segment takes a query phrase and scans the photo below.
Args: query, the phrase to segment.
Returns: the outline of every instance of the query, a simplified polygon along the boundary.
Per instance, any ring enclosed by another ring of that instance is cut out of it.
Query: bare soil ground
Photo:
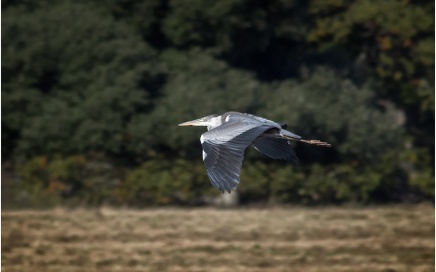
[[[79,209],[75,210],[57,209],[42,211],[2,211],[2,249],[1,262],[3,271],[210,271],[401,271],[434,271],[435,256],[434,251],[434,207],[430,205],[413,206],[392,206],[359,208],[307,208],[239,209],[227,210],[207,208],[201,209],[162,209],[136,210],[103,208],[96,210]]]

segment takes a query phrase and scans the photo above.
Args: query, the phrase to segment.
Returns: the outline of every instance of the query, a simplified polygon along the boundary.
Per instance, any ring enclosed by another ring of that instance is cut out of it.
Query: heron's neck
[[[222,121],[221,116],[216,116],[218,117],[214,117],[209,120],[209,125],[207,127],[208,131],[221,125],[222,123]]]

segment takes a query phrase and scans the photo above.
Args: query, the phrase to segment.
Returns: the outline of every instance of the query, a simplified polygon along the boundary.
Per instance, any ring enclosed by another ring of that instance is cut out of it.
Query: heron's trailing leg
[[[302,139],[298,141],[305,143],[310,144],[312,144],[318,146],[331,147],[331,145],[326,142],[322,142],[319,140],[306,140]]]
[[[309,140],[299,139],[282,134],[280,134],[280,137],[286,138],[286,139],[294,141],[301,142],[318,146],[329,147],[331,147],[331,145],[326,142],[322,142],[319,140]]]

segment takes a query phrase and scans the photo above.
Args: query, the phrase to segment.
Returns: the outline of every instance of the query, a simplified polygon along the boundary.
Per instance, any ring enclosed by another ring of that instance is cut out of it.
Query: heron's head
[[[177,126],[210,126],[215,125],[219,118],[220,120],[220,115],[216,114],[212,114],[198,119],[182,123]]]

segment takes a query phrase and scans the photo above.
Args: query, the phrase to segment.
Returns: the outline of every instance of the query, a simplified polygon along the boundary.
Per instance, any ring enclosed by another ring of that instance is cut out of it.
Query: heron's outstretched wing
[[[253,147],[261,153],[270,158],[275,159],[284,160],[290,162],[291,164],[298,165],[298,159],[295,152],[292,148],[288,140],[279,138],[267,137],[262,137],[255,139],[252,143]]]
[[[203,158],[207,173],[212,185],[223,192],[225,190],[229,192],[238,186],[240,178],[240,173],[245,150],[248,145],[261,134],[271,127],[262,125],[255,123],[234,120],[226,123],[205,133],[201,137],[201,141],[203,148]]]

